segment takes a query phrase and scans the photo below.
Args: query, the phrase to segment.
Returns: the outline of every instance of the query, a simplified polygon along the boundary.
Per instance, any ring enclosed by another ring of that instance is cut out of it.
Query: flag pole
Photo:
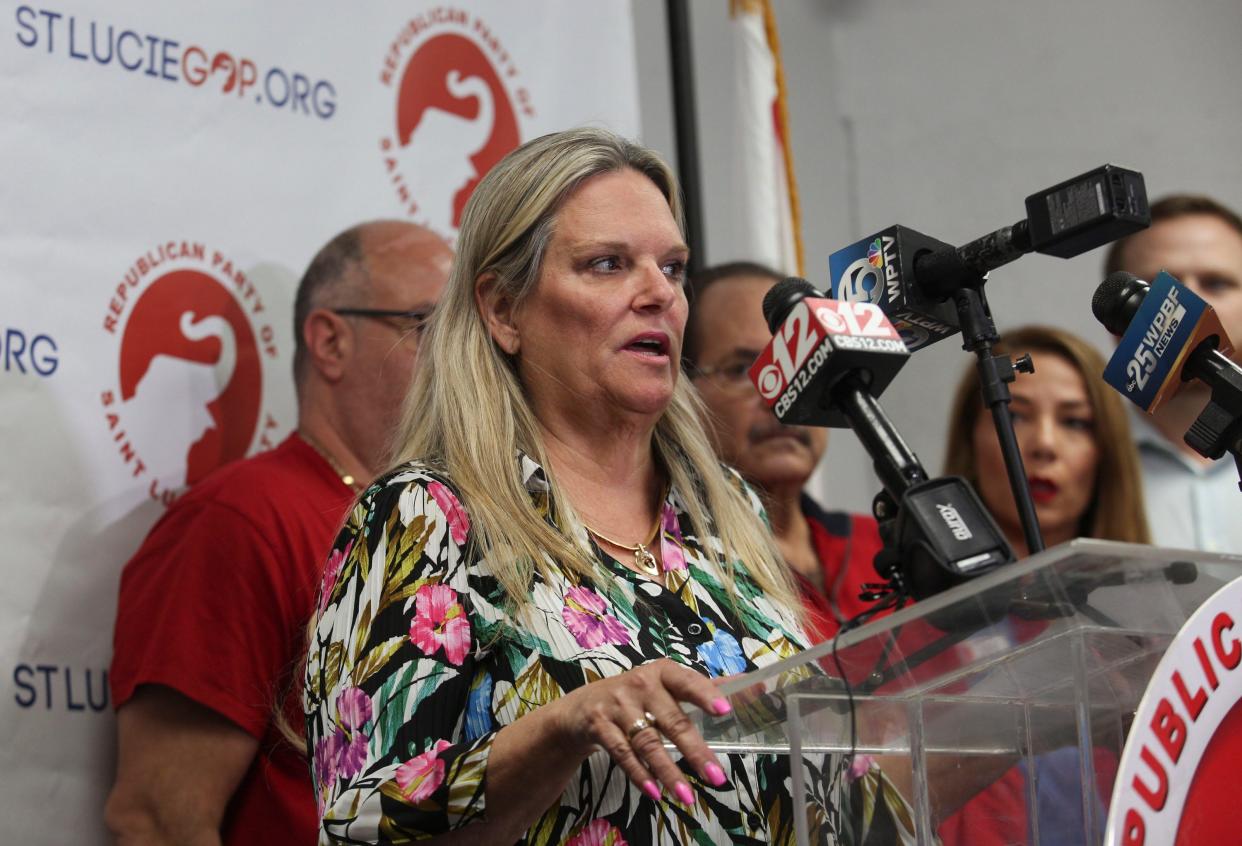
[[[782,148],[789,199],[792,230],[798,275],[805,276],[805,260],[801,226],[801,213],[794,166],[788,115],[788,93],[776,24],[774,10],[771,0],[764,0],[763,7],[764,30],[775,64],[777,96],[777,117],[780,140]]]
[[[673,113],[677,152],[677,168],[684,200],[687,244],[690,248],[689,272],[693,273],[705,265],[705,244],[701,213],[702,199],[697,132],[697,117],[688,0],[666,0],[667,17],[673,96]]]

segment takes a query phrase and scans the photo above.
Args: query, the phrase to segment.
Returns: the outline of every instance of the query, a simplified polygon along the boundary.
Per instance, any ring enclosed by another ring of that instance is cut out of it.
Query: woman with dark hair
[[[1106,361],[1090,344],[1064,330],[1043,326],[1030,326],[1006,332],[996,346],[998,354],[1030,354],[1035,366],[1034,374],[1019,374],[1011,386],[1014,425],[1045,543],[1048,547],[1078,537],[1150,543],[1142,495],[1141,474],[1124,407],[1118,395],[1101,380]],[[976,372],[973,367],[962,378],[954,396],[949,419],[945,472],[965,477],[976,488],[1020,558],[1028,552],[990,413],[982,405]]]
[[[1005,333],[996,347],[997,353],[1031,354],[1035,372],[1021,375],[1010,385],[1014,426],[1045,543],[1049,547],[1080,537],[1149,544],[1138,458],[1121,398],[1101,380],[1106,361],[1090,344],[1064,330],[1043,326],[1028,326]],[[945,473],[963,476],[974,486],[1020,558],[1028,552],[991,415],[982,405],[976,370],[972,367],[962,378],[955,393],[949,421]],[[940,826],[939,833],[946,846],[999,846],[1013,842],[1014,832],[1028,830],[1024,814],[1028,775],[1022,766],[1012,768]],[[1041,842],[1079,844],[1084,834],[1077,750],[1058,750],[1035,757],[1040,809],[1057,808],[1053,814],[1040,813]],[[1095,763],[1105,767],[1105,756]]]

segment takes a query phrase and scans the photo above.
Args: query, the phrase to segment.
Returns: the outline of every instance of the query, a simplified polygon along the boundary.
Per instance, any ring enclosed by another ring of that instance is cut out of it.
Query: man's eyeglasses
[[[393,326],[403,333],[416,332],[421,334],[431,313],[431,309],[405,310],[360,308],[336,308],[331,311],[339,316],[356,316],[391,321]]]
[[[743,393],[756,390],[749,378],[749,370],[753,363],[755,357],[740,357],[726,361],[722,365],[692,368],[690,372],[692,378],[702,378],[713,382],[718,389],[730,393]]]

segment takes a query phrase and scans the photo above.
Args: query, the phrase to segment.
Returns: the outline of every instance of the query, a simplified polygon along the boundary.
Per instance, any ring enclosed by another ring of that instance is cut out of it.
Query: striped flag
[[[730,0],[738,105],[738,168],[740,183],[734,211],[740,216],[738,230],[745,239],[738,244],[738,257],[763,262],[782,272],[804,273],[803,249],[794,169],[789,140],[785,82],[771,0]]]

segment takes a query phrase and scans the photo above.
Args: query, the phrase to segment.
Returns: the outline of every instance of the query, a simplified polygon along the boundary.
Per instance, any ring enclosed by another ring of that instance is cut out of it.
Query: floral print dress
[[[665,656],[710,676],[747,672],[800,652],[806,639],[787,610],[769,601],[739,564],[735,574],[741,609],[734,610],[704,548],[720,549],[718,539],[692,537],[679,494],[671,489],[662,507],[661,554],[667,586],[645,579],[593,546],[610,578],[597,583],[560,571],[551,582],[535,576],[531,612],[520,628],[508,624],[501,587],[472,543],[470,519],[448,479],[411,463],[376,482],[353,508],[327,563],[308,658],[304,702],[323,843],[403,843],[467,826],[486,815],[485,771],[495,731],[572,689]],[[560,798],[527,832],[523,843],[613,846],[648,844],[793,843],[793,813],[809,813],[817,840],[829,843],[898,842],[909,838],[909,821],[903,813],[868,826],[870,837],[850,835],[850,815],[833,810],[868,804],[870,817],[886,816],[873,781],[870,799],[847,796],[843,778],[839,796],[825,797],[819,784],[818,814],[791,800],[788,758],[768,755],[721,755],[728,781],[715,789],[682,765],[697,801],[690,809],[670,800],[653,801],[633,785],[603,751],[587,758]],[[525,456],[517,457],[533,506],[548,514],[548,488],[542,468]]]

